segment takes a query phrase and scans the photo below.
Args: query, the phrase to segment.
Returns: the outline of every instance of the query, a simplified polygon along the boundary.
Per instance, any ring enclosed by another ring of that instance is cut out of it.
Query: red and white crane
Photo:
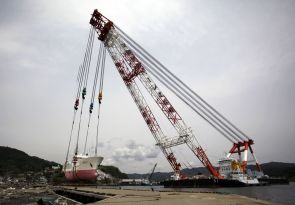
[[[146,51],[130,37],[119,28],[111,21],[96,10],[95,9],[89,22],[98,35],[98,38],[110,55],[117,69],[132,97],[148,127],[156,141],[156,145],[158,145],[174,171],[177,179],[184,179],[187,177],[181,173],[181,164],[177,159],[174,152],[172,151],[172,147],[185,144],[201,162],[215,178],[223,179],[217,168],[213,166],[197,139],[193,132],[187,125],[171,103],[152,79],[150,75],[151,74],[172,92],[195,112],[199,115],[233,144],[227,156],[228,157],[234,154],[238,155],[244,172],[246,172],[248,157],[248,151],[249,149],[256,163],[257,171],[262,171],[260,166],[253,152],[252,146],[255,142],[217,111],[169,70]],[[168,136],[164,134],[156,118],[152,112],[139,87],[138,83],[142,84],[174,128],[178,136]],[[79,109],[76,105],[79,100],[80,95],[77,95],[75,110]]]
[[[186,177],[180,173],[181,165],[170,148],[179,145],[186,144],[210,172],[214,176],[219,178],[221,177],[218,171],[211,163],[205,152],[197,140],[194,134],[185,123],[167,98],[148,74],[143,64],[123,40],[117,29],[115,27],[112,21],[111,21],[95,10],[90,21],[90,23],[96,30],[99,36],[98,39],[104,42],[105,46],[112,58],[125,84],[133,98],[141,114],[154,137],[158,145],[169,162],[178,178],[182,178]],[[164,134],[150,108],[138,87],[135,78],[138,78],[152,97],[156,103],[178,133],[178,137],[169,137]]]

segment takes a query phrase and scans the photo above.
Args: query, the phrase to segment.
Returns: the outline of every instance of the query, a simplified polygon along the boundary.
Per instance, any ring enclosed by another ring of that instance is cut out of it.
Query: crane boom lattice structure
[[[251,145],[255,143],[207,103],[199,96],[175,76],[159,62],[134,41],[111,21],[96,10],[95,9],[89,22],[98,34],[98,39],[102,41],[106,49],[109,53],[118,71],[130,93],[140,112],[147,125],[155,139],[157,144],[170,164],[174,171],[177,179],[186,178],[181,172],[181,166],[171,148],[185,143],[188,147],[209,171],[215,178],[223,178],[218,171],[212,164],[190,128],[186,125],[182,118],[167,98],[152,79],[149,72],[175,94],[205,120],[230,141],[234,143],[233,147],[230,151],[228,156],[235,153],[239,154],[244,153],[243,166],[245,171],[247,164],[247,153],[248,147],[255,158]],[[139,82],[142,84],[174,128],[177,133],[177,137],[169,137],[164,134],[160,126],[146,101],[137,84]],[[261,169],[255,157],[257,168]]]

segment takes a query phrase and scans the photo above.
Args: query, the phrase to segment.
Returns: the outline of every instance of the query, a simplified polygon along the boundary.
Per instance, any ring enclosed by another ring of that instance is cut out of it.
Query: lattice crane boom
[[[137,106],[141,114],[159,146],[166,138],[161,129],[158,123],[146,101],[136,83],[134,79],[138,74],[143,71],[143,68],[136,67],[136,69],[129,71],[124,58],[122,58],[122,49],[121,45],[117,43],[117,39],[120,38],[112,26],[106,35],[104,28],[101,24],[97,24],[96,30],[100,32],[99,39],[105,42],[105,45],[111,57],[114,62],[117,69]],[[180,172],[180,163],[178,163],[171,149],[160,146],[160,148],[164,155],[168,160],[174,171],[180,178],[183,177]],[[105,24],[105,26],[112,25],[112,23],[107,24],[107,23],[101,21],[97,21]],[[103,17],[98,15],[97,17]]]
[[[94,10],[91,18],[90,23],[96,30],[99,36],[98,39],[104,42],[104,44],[108,51],[114,63],[139,110],[155,139],[158,145],[172,167],[177,177],[184,178],[180,171],[181,166],[170,148],[182,144],[186,144],[190,149],[210,172],[215,177],[222,178],[217,170],[214,168],[202,147],[201,147],[192,131],[187,127],[183,120],[172,105],[165,95],[161,92],[159,88],[146,71],[143,65],[133,52],[120,37],[114,26],[113,22],[105,17],[96,10]],[[144,98],[135,81],[136,77],[141,82],[164,114],[173,126],[179,135],[175,138],[165,136],[150,108]]]

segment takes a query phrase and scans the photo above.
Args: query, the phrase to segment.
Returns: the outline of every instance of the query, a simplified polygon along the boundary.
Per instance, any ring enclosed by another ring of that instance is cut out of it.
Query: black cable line
[[[104,76],[105,62],[106,54],[105,47],[103,47],[102,54],[102,60],[101,73],[100,78],[99,93],[99,97],[98,114],[97,128],[96,133],[96,142],[95,151],[95,155],[97,155],[98,141],[98,133],[100,121],[100,115],[101,105],[101,101],[100,97],[103,97],[101,96],[102,94],[103,86]]]
[[[178,97],[186,104],[192,109],[205,120],[212,126],[216,129],[225,137],[229,140],[234,143],[234,140],[230,139],[231,138],[224,133],[225,132],[229,134],[230,135],[237,141],[239,140],[234,136],[231,134],[217,123],[219,125],[220,129],[205,117],[191,105],[186,101],[188,101],[192,103],[200,110],[202,110],[194,103],[193,103],[191,99],[181,97],[178,93],[184,94],[178,89],[176,88],[175,87],[172,83],[172,86],[179,92],[174,91],[168,84],[164,83],[164,81],[156,75],[153,74],[153,76],[154,76],[161,82]],[[139,59],[146,63],[147,65],[146,61],[141,58]],[[216,121],[215,120],[211,118],[212,121],[216,123]],[[150,66],[145,66],[146,68]],[[224,132],[222,132],[221,129],[223,130]],[[165,78],[162,76],[161,74],[162,78]]]
[[[92,92],[91,101],[89,109],[89,114],[87,127],[87,131],[86,133],[84,147],[83,154],[85,154],[86,150],[86,146],[87,146],[89,130],[93,107],[93,103],[96,89],[97,82],[100,66],[101,56],[103,47],[101,42],[98,55],[96,68],[95,73],[93,85]]]
[[[186,93],[187,93],[196,101],[209,112],[216,118],[219,120],[217,121],[223,122],[218,118],[208,109],[198,101],[194,98],[186,91]],[[144,52],[156,61],[157,64],[157,60],[155,59],[149,54],[139,45],[135,42],[129,37],[130,40],[134,42],[138,47],[142,48],[143,52]],[[129,43],[134,49],[139,50],[133,47],[136,47],[130,43],[130,41],[123,36],[122,37],[125,41],[129,42]],[[224,123],[221,124],[223,124],[230,130],[238,136],[240,136],[230,128]],[[180,79],[175,76],[173,73],[172,75],[176,77],[176,78],[180,83],[184,84],[182,81],[180,82]],[[170,77],[170,78],[173,82],[178,84],[179,85],[177,82]],[[161,65],[161,67],[165,67],[160,63],[158,62],[159,65]],[[154,64],[155,66],[155,63],[150,60],[150,62]],[[199,100],[205,101],[199,97],[201,96],[197,96],[201,99]],[[245,140],[243,138],[239,137],[241,140]],[[159,69],[164,73],[162,69],[158,68]],[[192,92],[193,92],[190,88],[188,89]],[[143,55],[147,58],[146,55],[142,54]],[[220,115],[222,114],[218,113],[216,114]],[[236,127],[232,127],[235,128],[237,131],[237,128]],[[128,38],[127,34],[124,33]],[[217,111],[213,109],[213,111],[214,111],[216,112]],[[212,109],[212,108],[210,105],[209,107]],[[166,69],[170,72],[167,68],[164,69]],[[205,103],[209,105],[209,104],[205,102]],[[187,85],[184,86],[188,87]],[[157,67],[159,67],[158,65]],[[226,120],[225,118],[224,120]],[[231,123],[230,125],[232,125]]]
[[[135,52],[140,60],[142,61],[145,66],[145,67],[147,71],[148,69],[149,73],[151,68],[156,74],[153,73],[153,76],[157,78],[159,80],[160,78],[162,82],[163,81],[165,80],[166,83],[170,85],[169,87],[165,86],[171,91],[173,90],[172,88],[178,92],[175,93],[179,93],[183,95],[184,99],[185,99],[190,102],[199,110],[205,115],[212,121],[217,125],[225,132],[229,135],[234,139],[237,141],[239,141],[234,135],[230,133],[219,124],[221,123],[216,122],[215,119],[210,116],[206,113],[197,105],[190,99],[180,90],[173,84],[168,81],[167,80],[165,76],[164,76],[155,69],[153,69],[147,61],[142,58]],[[203,115],[198,112],[197,114],[201,115]],[[209,121],[207,120],[206,120],[207,122]],[[205,119],[204,117],[203,119]]]

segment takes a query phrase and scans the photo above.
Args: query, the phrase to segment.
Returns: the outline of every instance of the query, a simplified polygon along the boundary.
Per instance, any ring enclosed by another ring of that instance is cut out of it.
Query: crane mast
[[[90,23],[95,29],[98,34],[98,39],[103,42],[111,57],[118,71],[130,93],[140,112],[155,139],[157,144],[175,172],[177,178],[185,178],[185,176],[181,174],[181,165],[177,160],[171,148],[178,145],[186,144],[213,176],[219,178],[223,178],[211,163],[205,152],[197,140],[192,130],[188,127],[167,98],[151,78],[144,67],[144,66],[134,53],[120,37],[120,35],[117,31],[112,21],[109,20],[96,10],[94,10],[91,18]],[[165,136],[139,88],[135,80],[136,78],[140,81],[154,100],[169,121],[175,129],[178,135],[177,137],[169,137]]]

